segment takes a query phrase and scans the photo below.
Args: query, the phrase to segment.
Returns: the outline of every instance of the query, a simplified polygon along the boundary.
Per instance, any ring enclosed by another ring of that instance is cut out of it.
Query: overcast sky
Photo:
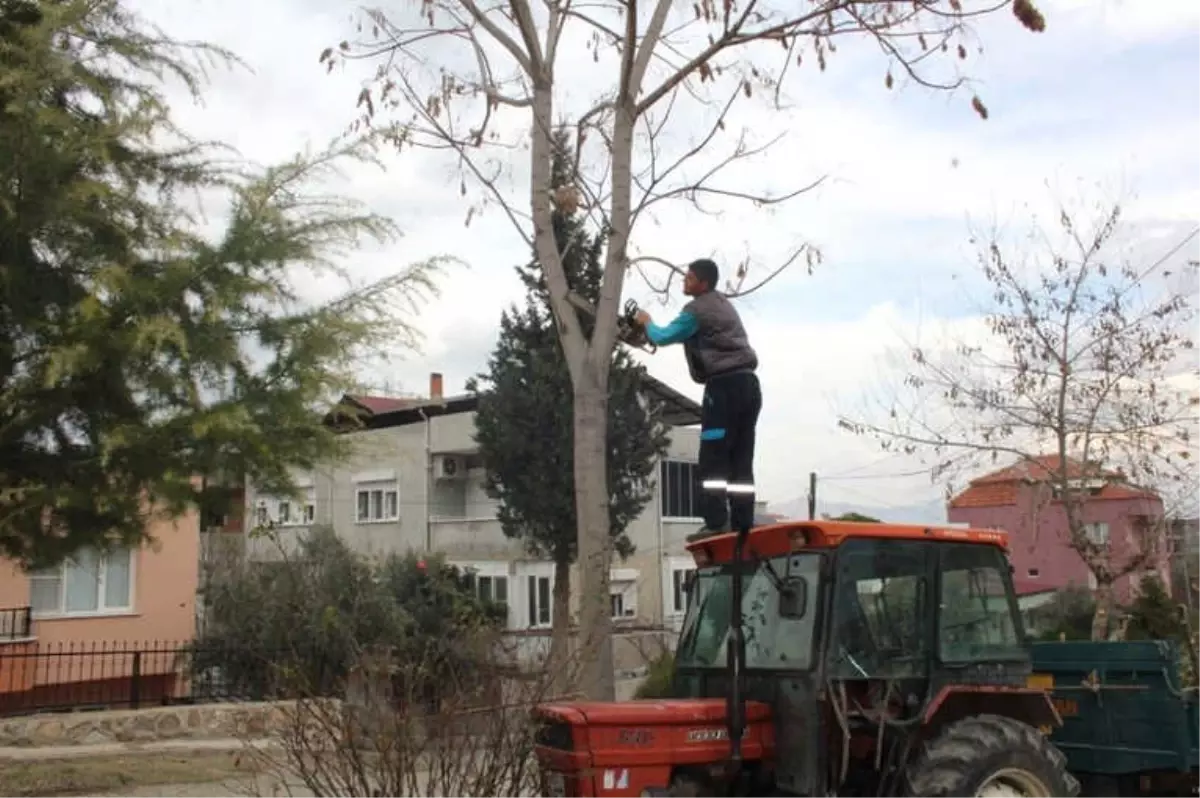
[[[1134,246],[1154,257],[1172,247],[1200,219],[1200,2],[1184,0],[1039,0],[1049,28],[1038,36],[1021,29],[1007,12],[977,26],[984,53],[971,52],[966,67],[991,112],[985,123],[970,110],[970,93],[948,96],[899,82],[890,93],[883,87],[884,64],[858,50],[832,57],[824,74],[810,68],[788,86],[792,109],[783,113],[748,107],[738,122],[751,122],[760,134],[789,133],[769,160],[741,167],[738,183],[782,188],[828,174],[825,185],[774,213],[744,209],[715,220],[676,208],[639,232],[638,248],[680,263],[707,255],[726,265],[744,257],[764,267],[801,239],[820,247],[825,261],[811,277],[799,269],[739,304],[760,359],[764,398],[757,459],[759,496],[779,503],[802,495],[811,469],[822,474],[821,498],[873,508],[917,505],[939,494],[913,461],[881,455],[875,446],[836,429],[837,412],[855,409],[876,385],[882,356],[919,329],[978,328],[979,285],[973,276],[969,229],[998,223],[1021,227],[1024,202],[1045,203],[1049,191],[1092,199],[1127,198]],[[296,0],[134,0],[131,5],[175,36],[212,41],[234,50],[252,70],[216,71],[202,108],[179,99],[179,120],[195,135],[224,140],[258,163],[282,160],[305,146],[321,146],[355,118],[354,99],[368,67],[326,73],[316,60],[321,49],[351,35],[352,3]],[[499,313],[521,294],[512,267],[529,256],[510,224],[494,211],[464,227],[465,209],[451,165],[426,154],[390,157],[388,172],[356,171],[343,190],[396,219],[406,236],[385,251],[367,251],[348,265],[360,279],[381,276],[412,261],[439,254],[456,255],[470,266],[445,278],[441,298],[427,307],[419,323],[428,337],[423,351],[372,377],[380,389],[424,393],[430,371],[441,371],[452,394],[482,366],[495,338]],[[677,347],[648,360],[651,373],[698,399]],[[577,57],[580,103],[612,78]],[[661,322],[680,306],[677,299],[663,308],[634,277],[625,293],[645,302]]]

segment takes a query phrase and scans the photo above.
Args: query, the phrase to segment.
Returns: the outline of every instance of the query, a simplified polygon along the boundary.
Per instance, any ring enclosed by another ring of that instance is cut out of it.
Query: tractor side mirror
[[[788,577],[780,587],[779,596],[779,614],[781,618],[796,620],[804,617],[807,607],[807,583],[803,576]]]

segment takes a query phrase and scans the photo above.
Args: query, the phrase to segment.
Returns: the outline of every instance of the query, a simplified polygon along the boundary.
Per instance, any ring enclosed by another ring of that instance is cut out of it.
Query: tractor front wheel
[[[1009,717],[993,715],[981,715],[962,719],[947,726],[912,762],[907,771],[908,796],[977,796],[981,798],[1063,796],[1071,798],[1079,794],[1079,782],[1067,772],[1065,757],[1046,737],[1033,727]]]

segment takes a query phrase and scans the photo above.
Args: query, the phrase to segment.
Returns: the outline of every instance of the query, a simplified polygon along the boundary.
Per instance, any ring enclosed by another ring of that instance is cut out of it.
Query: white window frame
[[[698,522],[702,520],[700,515],[687,516],[676,516],[667,514],[666,509],[669,505],[668,498],[668,492],[669,486],[664,476],[669,464],[680,465],[690,467],[695,477],[692,488],[694,492],[693,505],[698,509],[700,501],[699,495],[698,462],[680,458],[664,458],[660,460],[658,472],[659,492],[659,497],[661,516],[664,521],[677,521]]]
[[[615,621],[632,621],[638,617],[639,595],[639,587],[641,580],[641,575],[639,570],[635,568],[615,568],[610,570],[609,576],[610,582],[610,618]],[[621,605],[619,614],[612,614],[614,599]]]
[[[312,526],[316,520],[316,489],[312,478],[307,476],[296,478],[297,496],[291,496],[262,493],[256,496],[254,506],[253,519],[255,527],[273,527],[288,528]]]
[[[622,590],[610,588],[610,619],[614,621],[628,620],[632,616],[626,614],[625,600],[627,593]]]
[[[52,568],[29,572],[28,577],[32,615],[36,619],[107,617],[134,614],[136,590],[138,550],[122,547],[117,550],[128,552],[129,561],[129,580],[126,604],[119,606],[105,604],[106,582],[109,555],[101,553],[99,559],[96,602],[97,610],[67,610],[67,570],[69,559]],[[57,580],[59,584],[58,595],[58,607],[54,610],[39,610],[33,607],[32,593],[35,582]]]
[[[527,620],[527,627],[533,629],[547,628],[553,625],[553,576],[531,573],[525,577],[525,588],[526,592],[525,601],[525,612]],[[544,583],[547,587],[544,603],[541,594],[541,587]]]
[[[479,579],[484,578],[491,579],[493,584],[492,592],[494,597],[496,580],[504,580],[506,597],[503,603],[507,606],[508,612],[506,623],[506,628],[512,628],[514,613],[514,607],[517,601],[515,594],[515,586],[516,578],[512,575],[508,562],[496,562],[480,561],[472,562],[448,561],[448,564],[473,577],[473,584],[477,597],[479,594]]]
[[[610,582],[610,616],[613,621],[631,621],[636,619],[638,610],[638,597],[637,582],[624,580]],[[620,605],[620,612],[615,614],[612,612],[614,600]]]
[[[548,630],[553,625],[554,613],[554,563],[542,560],[524,560],[514,563],[510,585],[511,618],[516,629]],[[536,585],[541,584],[544,578],[547,589],[544,616],[540,612],[542,604],[536,593]],[[531,578],[537,581],[531,583]],[[531,595],[531,587],[534,591]],[[544,621],[538,616],[544,617]]]
[[[695,570],[695,561],[689,557],[670,557],[665,559],[663,580],[664,588],[664,616],[680,618],[686,613],[686,594],[683,590],[686,580],[687,573]],[[676,588],[676,581],[678,577],[678,592]],[[680,600],[676,602],[677,595]]]
[[[508,574],[475,573],[474,578],[475,592],[480,599],[507,605],[510,603],[510,580]],[[489,591],[490,595],[486,597],[482,595],[481,584],[481,580],[489,580],[490,587]],[[504,587],[505,598],[502,600],[496,598],[496,586],[502,583]]]
[[[399,503],[399,480],[393,476],[368,479],[355,479],[354,506],[354,515],[355,523],[360,525],[386,523],[394,523],[400,520]],[[366,504],[364,509],[364,499]]]
[[[1106,522],[1094,522],[1085,525],[1085,537],[1094,545],[1103,546],[1108,544],[1111,539],[1111,534],[1110,525]]]

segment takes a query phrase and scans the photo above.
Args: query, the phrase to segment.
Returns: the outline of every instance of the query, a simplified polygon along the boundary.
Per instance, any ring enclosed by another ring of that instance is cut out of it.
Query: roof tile
[[[347,395],[348,399],[358,404],[373,414],[387,413],[408,408],[420,401],[409,398],[405,398],[365,395]]]
[[[1061,461],[1058,455],[1050,454],[1022,461],[972,480],[967,488],[951,499],[948,505],[952,508],[993,507],[1008,506],[1016,503],[1019,484],[1023,482],[1044,482],[1057,476]],[[1112,500],[1145,498],[1154,499],[1158,497],[1151,491],[1124,483],[1120,473],[1092,465],[1086,469],[1080,461],[1069,458],[1067,464],[1068,479],[1077,479],[1089,476],[1112,480],[1087,500]]]

